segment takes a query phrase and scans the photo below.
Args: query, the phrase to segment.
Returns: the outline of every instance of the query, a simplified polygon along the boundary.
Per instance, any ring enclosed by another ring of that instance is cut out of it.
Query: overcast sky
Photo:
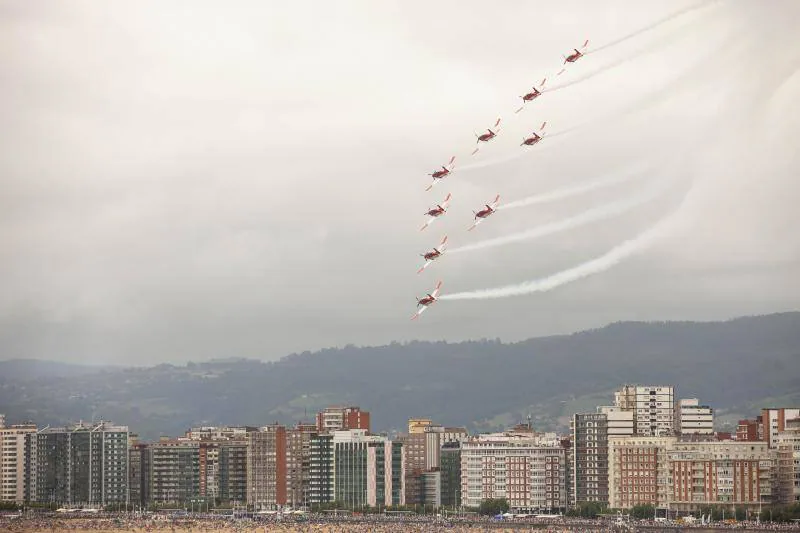
[[[800,42],[795,35],[800,6],[795,0],[713,2],[581,59],[556,80],[562,55],[590,38],[589,52],[697,3],[672,0],[545,1],[275,2],[251,1],[25,2],[0,0],[0,348],[0,359],[39,358],[76,362],[144,364],[232,357],[275,359],[292,352],[349,344],[368,345],[416,339],[522,338],[581,330],[620,320],[709,320],[795,309],[800,306],[800,162],[796,143],[800,118]],[[415,300],[443,279],[443,294],[532,281],[597,257],[672,213],[680,222],[671,233],[611,269],[545,293],[488,300],[441,301],[414,323]],[[418,276],[422,253],[448,234],[454,247],[528,230],[638,195],[654,180],[670,180],[668,191],[640,208],[552,236],[446,256]],[[500,212],[468,234],[473,212],[499,194],[507,202],[628,172],[633,167],[647,169],[635,180],[553,202]],[[578,82],[544,95],[516,114],[520,96],[546,75],[550,86]],[[490,126],[499,115],[504,121],[498,138],[473,157],[474,133]],[[423,213],[450,192],[454,195],[447,215],[422,233]],[[553,136],[519,156],[521,138],[546,120]],[[456,172],[427,193],[427,174],[456,154]]]

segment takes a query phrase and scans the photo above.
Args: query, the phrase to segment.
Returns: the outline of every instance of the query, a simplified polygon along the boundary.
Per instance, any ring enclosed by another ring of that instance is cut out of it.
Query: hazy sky
[[[697,2],[663,0],[471,2],[281,2],[247,1],[29,2],[0,0],[0,343],[0,359],[24,357],[69,361],[142,364],[230,357],[278,358],[291,352],[348,344],[368,345],[415,339],[521,338],[580,330],[618,320],[715,319],[800,308],[800,165],[797,135],[800,124],[800,42],[795,35],[800,6],[795,0],[709,2],[655,28],[581,58],[548,87],[578,82],[544,95],[515,115],[522,93],[560,68],[561,56],[590,38],[590,52]],[[521,283],[547,276],[597,257],[651,227],[669,213],[678,213],[675,230],[609,270],[541,294],[487,300],[441,301],[414,323],[415,300],[443,279],[443,294]],[[443,257],[419,276],[420,255],[448,234],[453,247],[529,230],[642,194],[655,180],[669,180],[666,193],[638,208],[553,235]],[[499,194],[507,202],[630,172],[638,168],[638,178],[557,201],[502,211],[468,234],[473,212]],[[504,122],[499,137],[470,159],[475,132],[489,127],[500,115]],[[448,214],[422,233],[423,213],[450,192],[454,196]],[[552,136],[518,157],[521,139],[545,120]],[[453,156],[457,156],[455,173],[428,193],[428,174]]]

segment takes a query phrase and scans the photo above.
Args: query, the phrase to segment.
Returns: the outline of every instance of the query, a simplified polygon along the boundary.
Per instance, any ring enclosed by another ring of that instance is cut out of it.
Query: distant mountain
[[[291,355],[270,364],[252,360],[222,360],[178,366],[164,364],[148,368],[103,368],[59,366],[54,363],[25,365],[22,361],[0,363],[0,408],[10,422],[30,419],[42,425],[95,417],[127,425],[145,438],[179,434],[195,424],[263,424],[311,419],[316,411],[329,404],[355,404],[372,412],[373,431],[402,429],[409,417],[429,417],[446,425],[466,425],[474,430],[493,430],[524,419],[530,414],[537,429],[567,429],[571,414],[612,402],[614,389],[625,383],[675,384],[677,397],[697,397],[717,408],[724,421],[740,416],[752,416],[765,402],[800,404],[800,313],[785,313],[720,322],[616,323],[600,329],[562,336],[536,338],[517,343],[490,341],[456,343],[418,342],[363,348],[353,346]]]
[[[84,365],[32,359],[11,359],[13,360],[0,361],[0,378],[5,377],[16,380],[23,380],[72,377],[84,375],[95,374],[106,370],[122,368],[118,366],[104,366]]]

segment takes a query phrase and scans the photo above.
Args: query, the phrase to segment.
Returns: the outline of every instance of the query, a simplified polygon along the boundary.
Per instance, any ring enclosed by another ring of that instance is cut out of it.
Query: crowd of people
[[[796,523],[716,522],[712,524],[666,522],[649,520],[593,519],[565,517],[542,519],[533,518],[515,519],[502,519],[475,516],[461,517],[455,516],[447,517],[428,515],[375,515],[337,516],[314,514],[295,516],[268,515],[243,518],[216,515],[180,516],[161,514],[139,515],[106,513],[91,518],[48,515],[8,516],[0,518],[0,531],[35,533],[52,533],[64,531],[84,532],[199,533],[223,532],[228,533],[262,533],[271,532],[282,533],[387,532],[401,531],[412,533],[423,532],[488,531],[486,532],[533,530],[550,533],[617,531],[675,531],[679,529],[741,529],[775,531],[800,531],[800,524]]]

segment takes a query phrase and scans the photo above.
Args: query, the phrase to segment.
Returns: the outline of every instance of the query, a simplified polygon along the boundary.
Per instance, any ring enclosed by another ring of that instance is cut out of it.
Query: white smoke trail
[[[636,178],[645,170],[644,166],[638,166],[633,169],[618,176],[599,179],[580,184],[576,186],[558,189],[545,193],[534,195],[499,206],[499,210],[506,210],[552,202],[564,199],[620,184],[628,182]]]
[[[671,230],[678,217],[677,210],[663,219],[656,225],[635,237],[626,241],[611,249],[606,254],[574,267],[546,277],[518,284],[488,289],[457,293],[439,296],[439,300],[493,299],[548,291],[598,273],[608,270],[630,256],[647,248],[660,237]]]
[[[644,55],[657,51],[666,43],[674,41],[673,31],[672,33],[664,35],[652,42],[648,43],[632,52],[628,53],[624,56],[569,81],[556,85],[552,85],[541,92],[545,93],[554,92],[581,83],[607,71],[634,60]],[[613,45],[609,44],[595,50],[596,51]],[[614,44],[623,41],[618,39]],[[643,32],[641,30],[634,35],[636,35]],[[586,55],[588,55],[593,52],[587,52]],[[688,11],[697,9],[696,7]]]
[[[503,236],[452,249],[448,253],[452,254],[494,247],[521,241],[530,240],[543,237],[623,214],[654,199],[667,189],[668,180],[662,178],[656,185],[647,189],[641,194],[596,208],[590,209],[572,217],[546,224],[521,232]]]
[[[603,50],[621,43],[633,38],[646,32],[654,29],[661,25],[690,12],[716,4],[720,0],[708,1],[704,0],[688,7],[671,14],[646,26],[626,35],[604,44],[585,53],[586,56]]]

